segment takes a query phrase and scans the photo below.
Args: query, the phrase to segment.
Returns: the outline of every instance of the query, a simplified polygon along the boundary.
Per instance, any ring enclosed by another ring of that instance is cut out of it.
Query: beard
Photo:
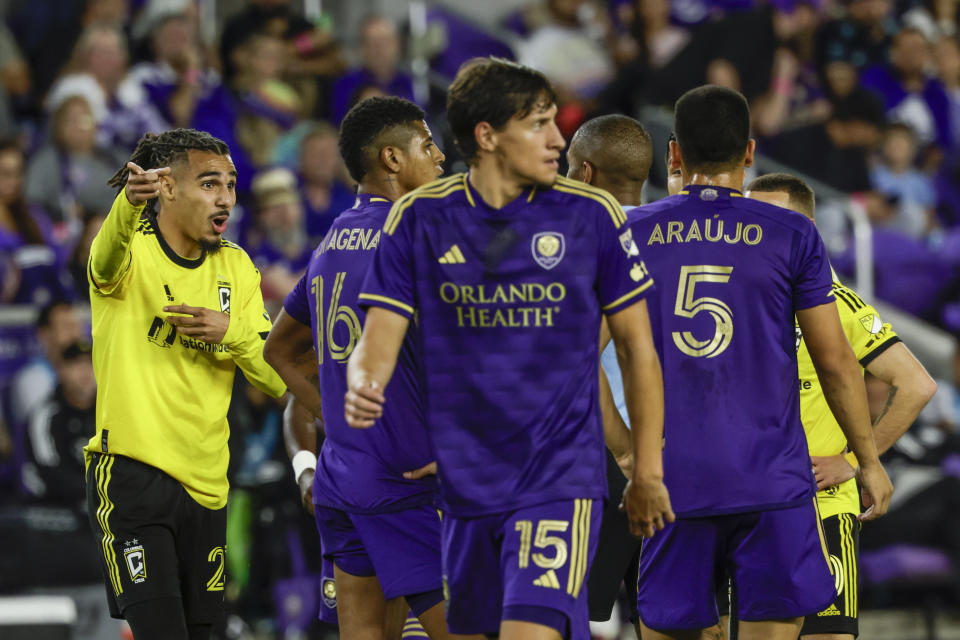
[[[219,252],[221,247],[221,242],[220,238],[213,240],[202,238],[198,241],[205,254],[211,255]]]

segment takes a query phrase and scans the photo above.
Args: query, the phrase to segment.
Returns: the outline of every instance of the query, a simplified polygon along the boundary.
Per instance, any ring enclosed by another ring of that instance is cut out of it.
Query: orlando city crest
[[[555,267],[563,258],[565,251],[565,243],[564,236],[558,232],[547,231],[538,233],[533,236],[531,246],[532,255],[536,262],[542,267],[549,270]]]
[[[328,608],[335,609],[337,605],[337,599],[336,586],[335,582],[332,578],[324,577],[322,580],[322,597],[324,605]]]

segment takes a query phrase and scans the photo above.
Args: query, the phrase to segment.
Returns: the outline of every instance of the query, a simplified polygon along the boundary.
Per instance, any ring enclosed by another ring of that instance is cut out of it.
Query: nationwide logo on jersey
[[[863,328],[872,335],[876,335],[882,331],[883,324],[878,315],[871,313],[859,318],[859,320]]]
[[[632,236],[632,230],[628,228],[624,233],[620,234],[619,238],[621,246],[626,253],[628,257],[639,256],[639,250]]]
[[[326,577],[322,578],[322,588],[321,592],[324,605],[330,609],[336,609],[337,603],[337,599],[336,585],[334,579]]]
[[[533,257],[540,266],[548,270],[553,268],[563,259],[565,252],[565,243],[564,236],[558,232],[547,231],[538,233],[533,236],[531,244],[531,249]]]
[[[144,582],[147,577],[145,562],[145,552],[142,545],[138,545],[129,546],[124,549],[124,557],[131,581],[138,584]]]

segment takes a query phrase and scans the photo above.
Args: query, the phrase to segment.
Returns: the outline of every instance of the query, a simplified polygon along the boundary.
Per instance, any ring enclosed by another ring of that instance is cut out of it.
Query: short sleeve
[[[602,215],[599,224],[598,268],[596,287],[603,314],[611,315],[628,307],[652,294],[654,290],[654,282],[640,253],[638,245],[634,240],[632,228],[626,224],[616,225],[610,216]]]
[[[801,228],[799,237],[795,243],[791,266],[793,283],[793,301],[795,310],[810,308],[835,301],[835,297],[832,288],[832,274],[826,249],[818,232],[812,222],[808,222]]]
[[[890,324],[883,321],[877,311],[871,305],[864,303],[854,291],[838,285],[834,290],[838,300],[837,304],[844,331],[858,360],[864,367],[887,349],[901,340]]]
[[[311,321],[309,300],[307,294],[307,274],[305,273],[286,297],[283,305],[285,310],[292,318],[305,325],[310,326]]]
[[[381,234],[379,244],[358,296],[358,303],[362,308],[381,307],[412,319],[416,307],[415,292],[415,279],[412,235],[413,237],[412,207],[402,198],[393,207]],[[398,215],[397,206],[404,206],[405,215]]]

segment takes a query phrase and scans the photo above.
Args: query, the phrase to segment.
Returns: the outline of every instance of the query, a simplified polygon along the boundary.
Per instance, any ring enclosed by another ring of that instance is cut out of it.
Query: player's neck
[[[685,173],[683,185],[690,186],[696,185],[721,187],[735,190],[742,191],[744,180],[744,168],[740,167],[733,171],[714,174],[708,174],[696,172],[688,175]]]
[[[166,214],[157,213],[156,220],[157,227],[164,240],[167,244],[175,253],[183,258],[190,260],[195,260],[201,257],[203,253],[201,245],[196,241],[185,235],[177,226],[172,213],[169,212]]]
[[[357,190],[358,195],[363,194],[387,199],[391,201],[396,201],[408,192],[393,175],[384,173],[372,175],[368,173],[359,184]]]
[[[471,166],[468,176],[469,183],[477,192],[486,204],[496,209],[502,208],[517,198],[530,183],[521,181],[511,176],[505,175],[502,168],[493,161],[481,162]]]

